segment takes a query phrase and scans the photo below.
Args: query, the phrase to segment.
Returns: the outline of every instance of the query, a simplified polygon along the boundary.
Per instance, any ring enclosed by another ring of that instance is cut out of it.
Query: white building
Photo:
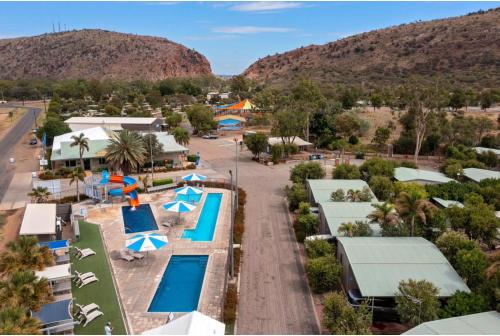
[[[57,239],[56,238],[57,231],[56,214],[56,204],[27,204],[23,219],[21,225],[19,234],[22,235],[36,236],[39,241],[43,242]]]
[[[161,131],[162,120],[157,118],[151,118],[115,117],[73,117],[66,120],[65,123],[69,126],[72,131],[78,131],[96,127],[102,127],[108,130],[115,131],[119,131],[126,129],[141,131]]]

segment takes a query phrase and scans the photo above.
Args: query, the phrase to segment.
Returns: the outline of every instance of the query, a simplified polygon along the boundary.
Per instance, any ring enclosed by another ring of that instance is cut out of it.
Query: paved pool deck
[[[125,234],[121,212],[121,206],[129,204],[125,202],[108,205],[87,206],[88,213],[86,221],[100,225],[102,230],[106,248],[110,256],[112,269],[131,334],[139,334],[146,330],[160,326],[166,322],[168,313],[148,313],[147,311],[163,275],[165,269],[172,255],[209,255],[204,281],[198,307],[198,311],[218,320],[222,320],[222,308],[228,252],[231,215],[230,208],[230,191],[225,189],[211,188],[206,188],[199,204],[191,213],[181,214],[181,224],[167,229],[162,223],[171,222],[179,215],[167,212],[161,207],[165,203],[175,199],[175,194],[173,190],[160,193],[138,195],[142,204],[149,203],[157,222],[159,229],[158,233],[167,235],[169,243],[166,247],[160,250],[148,253],[144,259],[131,262],[119,259],[119,251],[125,248],[125,240],[135,234]],[[217,223],[212,242],[194,242],[181,238],[184,229],[191,229],[195,227],[206,197],[207,193],[223,193]],[[175,314],[177,318],[181,314]]]

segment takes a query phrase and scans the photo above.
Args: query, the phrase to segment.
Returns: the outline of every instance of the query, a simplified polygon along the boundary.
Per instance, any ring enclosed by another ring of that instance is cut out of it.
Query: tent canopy
[[[218,106],[216,107],[217,109],[226,110],[254,110],[258,109],[249,99],[245,99],[241,101],[233,104],[231,104]]]
[[[196,311],[193,311],[159,327],[143,332],[142,335],[225,335],[225,324]]]
[[[27,204],[20,230],[20,235],[31,235],[56,234],[56,204]]]

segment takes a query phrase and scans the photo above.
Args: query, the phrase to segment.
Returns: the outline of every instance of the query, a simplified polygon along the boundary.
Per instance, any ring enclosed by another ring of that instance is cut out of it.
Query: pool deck
[[[162,226],[165,221],[174,219],[178,214],[166,212],[161,205],[176,198],[173,189],[166,192],[140,195],[140,202],[150,204],[159,228],[157,232],[168,236],[169,244],[163,249],[148,253],[144,259],[131,262],[119,259],[119,250],[125,249],[125,240],[135,234],[125,235],[121,210],[121,206],[129,203],[117,203],[110,205],[88,207],[88,214],[86,221],[100,225],[102,229],[105,245],[111,260],[112,270],[118,289],[126,318],[131,334],[139,334],[146,330],[160,326],[166,322],[168,313],[148,313],[147,311],[163,275],[165,269],[172,255],[209,255],[208,261],[198,307],[198,311],[218,320],[222,319],[222,304],[224,296],[224,290],[231,216],[230,209],[230,191],[225,189],[205,188],[201,200],[196,209],[189,213],[181,214],[182,224],[169,228]],[[189,240],[180,238],[185,229],[191,229],[195,227],[206,197],[207,193],[223,193],[213,242],[193,242]],[[181,314],[175,314],[177,318]]]

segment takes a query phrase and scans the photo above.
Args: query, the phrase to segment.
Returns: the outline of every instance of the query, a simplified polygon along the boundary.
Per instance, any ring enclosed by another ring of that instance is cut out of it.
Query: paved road
[[[239,167],[239,184],[247,193],[245,229],[243,247],[237,326],[237,334],[319,334],[303,267],[301,263],[294,235],[288,220],[283,195],[283,188],[288,182],[290,166],[282,165],[274,167],[267,167],[250,160],[249,151],[243,151]],[[191,150],[200,152],[211,168],[228,177],[228,169],[234,169],[234,146],[225,140],[204,140],[197,138],[192,138],[190,145]]]
[[[38,117],[42,110],[38,108],[28,108],[28,112],[23,115],[4,137],[0,141],[0,200],[2,200],[9,185],[15,173],[15,169],[9,164],[9,159],[14,150],[15,146],[19,143],[24,136],[33,129],[34,123],[34,116]]]

